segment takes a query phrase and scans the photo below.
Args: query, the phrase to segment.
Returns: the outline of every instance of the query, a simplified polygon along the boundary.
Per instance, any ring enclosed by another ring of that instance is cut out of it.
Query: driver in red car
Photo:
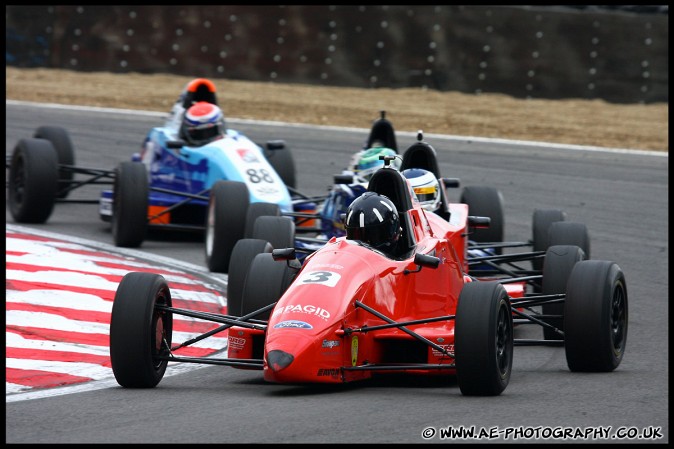
[[[400,238],[402,230],[398,213],[396,207],[388,197],[372,192],[365,192],[351,203],[346,213],[345,225],[346,229],[346,238],[350,240],[357,240],[390,256],[395,252],[397,242]]]

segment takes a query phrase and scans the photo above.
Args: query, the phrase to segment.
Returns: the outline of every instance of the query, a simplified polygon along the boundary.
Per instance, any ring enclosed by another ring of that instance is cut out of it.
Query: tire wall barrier
[[[29,6],[7,5],[6,10],[6,66],[35,67],[87,71],[157,73],[257,81],[382,88],[424,88],[467,93],[500,93],[515,97],[555,99],[566,98],[601,99],[616,103],[668,102],[668,7],[635,7],[491,6],[430,5],[414,6],[241,5],[173,6],[146,5],[96,6]]]

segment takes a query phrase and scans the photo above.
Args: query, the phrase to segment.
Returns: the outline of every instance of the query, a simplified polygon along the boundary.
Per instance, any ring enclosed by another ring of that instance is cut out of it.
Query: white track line
[[[653,151],[624,148],[607,148],[603,147],[553,143],[537,141],[513,140],[472,136],[465,136],[424,133],[424,137],[431,137],[435,139],[460,142],[498,143],[504,145],[512,145],[542,147],[548,147],[556,149],[602,152],[613,152],[661,157],[668,157],[668,151]],[[113,113],[166,118],[169,114],[153,111],[146,111],[127,109],[106,108],[31,102],[12,100],[6,100],[6,104],[23,105],[57,109]],[[366,134],[371,130],[365,128],[343,127],[320,125],[310,125],[298,123],[289,123],[273,121],[227,118],[228,122],[233,123],[293,127],[333,130]],[[416,138],[418,132],[408,132],[396,131],[397,135]]]

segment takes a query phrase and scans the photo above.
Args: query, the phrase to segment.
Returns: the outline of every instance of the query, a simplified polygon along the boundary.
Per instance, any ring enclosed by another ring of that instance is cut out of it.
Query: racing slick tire
[[[289,248],[293,248],[295,244],[295,223],[290,217],[282,216],[261,216],[255,220],[252,237],[256,239],[262,239],[270,242],[274,249]]]
[[[250,204],[247,211],[244,238],[252,238],[255,220],[261,216],[280,216],[281,214],[280,208],[276,203],[259,202],[255,202]]]
[[[265,148],[264,153],[265,157],[285,184],[293,189],[296,188],[296,170],[294,160],[290,149],[284,145],[283,148],[279,148],[272,150]]]
[[[234,181],[222,180],[216,182],[212,187],[210,193],[207,217],[205,240],[205,248],[206,264],[210,271],[228,273],[231,254],[235,243],[244,236],[247,211],[250,203],[250,196],[246,183]]]
[[[496,282],[474,281],[465,284],[460,294],[455,321],[455,358],[457,382],[463,395],[480,396],[493,396],[501,394],[507,386],[511,375],[513,358],[513,325],[511,305],[506,291],[502,284]]]
[[[561,210],[555,209],[535,209],[532,217],[533,251],[546,251],[550,245],[548,235],[549,228],[552,223],[566,220],[566,213]],[[543,269],[543,258],[532,259],[532,266],[534,270],[539,271]]]
[[[67,165],[71,166],[75,165],[75,156],[72,142],[67,131],[61,127],[51,126],[40,126],[35,132],[33,137],[49,140],[56,151],[59,165]],[[62,199],[67,197],[69,193],[67,189],[70,185],[73,179],[73,172],[62,167],[59,167],[59,178],[57,198]]]
[[[249,268],[243,288],[241,317],[278,301],[293,280],[300,268],[298,261],[275,261],[272,257],[272,253],[261,253],[255,256]],[[255,318],[264,319],[268,319],[270,315],[270,310],[264,313],[260,314]]]
[[[590,248],[590,236],[586,225],[582,223],[570,222],[563,221],[551,223],[548,232],[548,242],[549,246],[558,245],[574,245],[579,247],[584,251],[586,259],[591,259]]]
[[[500,191],[492,187],[480,186],[468,186],[463,189],[460,199],[460,203],[468,204],[468,214],[471,216],[485,216],[490,218],[490,223],[489,228],[483,229],[475,229],[469,238],[475,242],[482,243],[492,242],[499,243],[504,241],[504,212],[503,197]],[[496,247],[495,254],[502,254],[502,248]]]
[[[23,138],[17,143],[11,158],[8,182],[8,200],[11,214],[16,222],[41,224],[46,222],[53,211],[58,187],[58,166],[57,155],[51,143],[45,139]]]
[[[611,372],[621,363],[626,345],[628,326],[628,297],[624,273],[616,263],[602,260],[586,260],[576,264],[569,279],[565,308],[565,350],[568,368],[574,372]]]
[[[119,164],[115,178],[113,192],[113,212],[111,221],[114,244],[119,247],[140,247],[145,237],[147,229],[149,192],[147,169],[143,163],[139,162],[126,161]]]
[[[272,245],[268,241],[260,239],[245,238],[236,242],[232,251],[229,268],[227,287],[227,300],[228,314],[238,316],[242,316],[242,293],[249,267],[256,255],[262,253],[271,253],[273,249]]]
[[[556,221],[549,224],[547,231],[547,235],[545,239],[547,246],[543,251],[552,246],[559,245],[574,245],[579,247],[585,252],[585,259],[590,259],[590,237],[586,225],[579,223],[560,221]],[[541,291],[539,286],[534,283],[534,291],[539,292]],[[533,259],[536,261],[541,259]],[[561,312],[561,304],[560,309]]]
[[[580,247],[573,245],[554,245],[547,249],[543,267],[543,273],[541,294],[545,295],[566,293],[569,277],[576,263],[586,259],[586,255]],[[564,321],[564,302],[559,302],[555,303],[545,303],[541,306],[543,315],[553,315],[556,317],[545,318],[542,320],[558,329],[563,331]],[[543,335],[545,340],[561,340],[564,338],[553,329],[547,327],[543,327]]]
[[[168,361],[159,358],[169,355],[172,341],[173,313],[156,309],[157,305],[172,307],[172,302],[169,288],[164,278],[160,275],[132,271],[124,276],[117,289],[113,303],[110,325],[110,355],[113,374],[120,386],[128,388],[151,388],[156,386],[164,376]]]

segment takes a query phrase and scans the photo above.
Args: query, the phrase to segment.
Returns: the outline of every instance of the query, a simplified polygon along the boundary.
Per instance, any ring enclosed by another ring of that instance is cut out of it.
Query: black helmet
[[[390,199],[375,192],[366,192],[351,203],[346,213],[346,238],[352,240],[358,240],[380,250],[392,250],[401,235],[400,219],[395,206]]]

